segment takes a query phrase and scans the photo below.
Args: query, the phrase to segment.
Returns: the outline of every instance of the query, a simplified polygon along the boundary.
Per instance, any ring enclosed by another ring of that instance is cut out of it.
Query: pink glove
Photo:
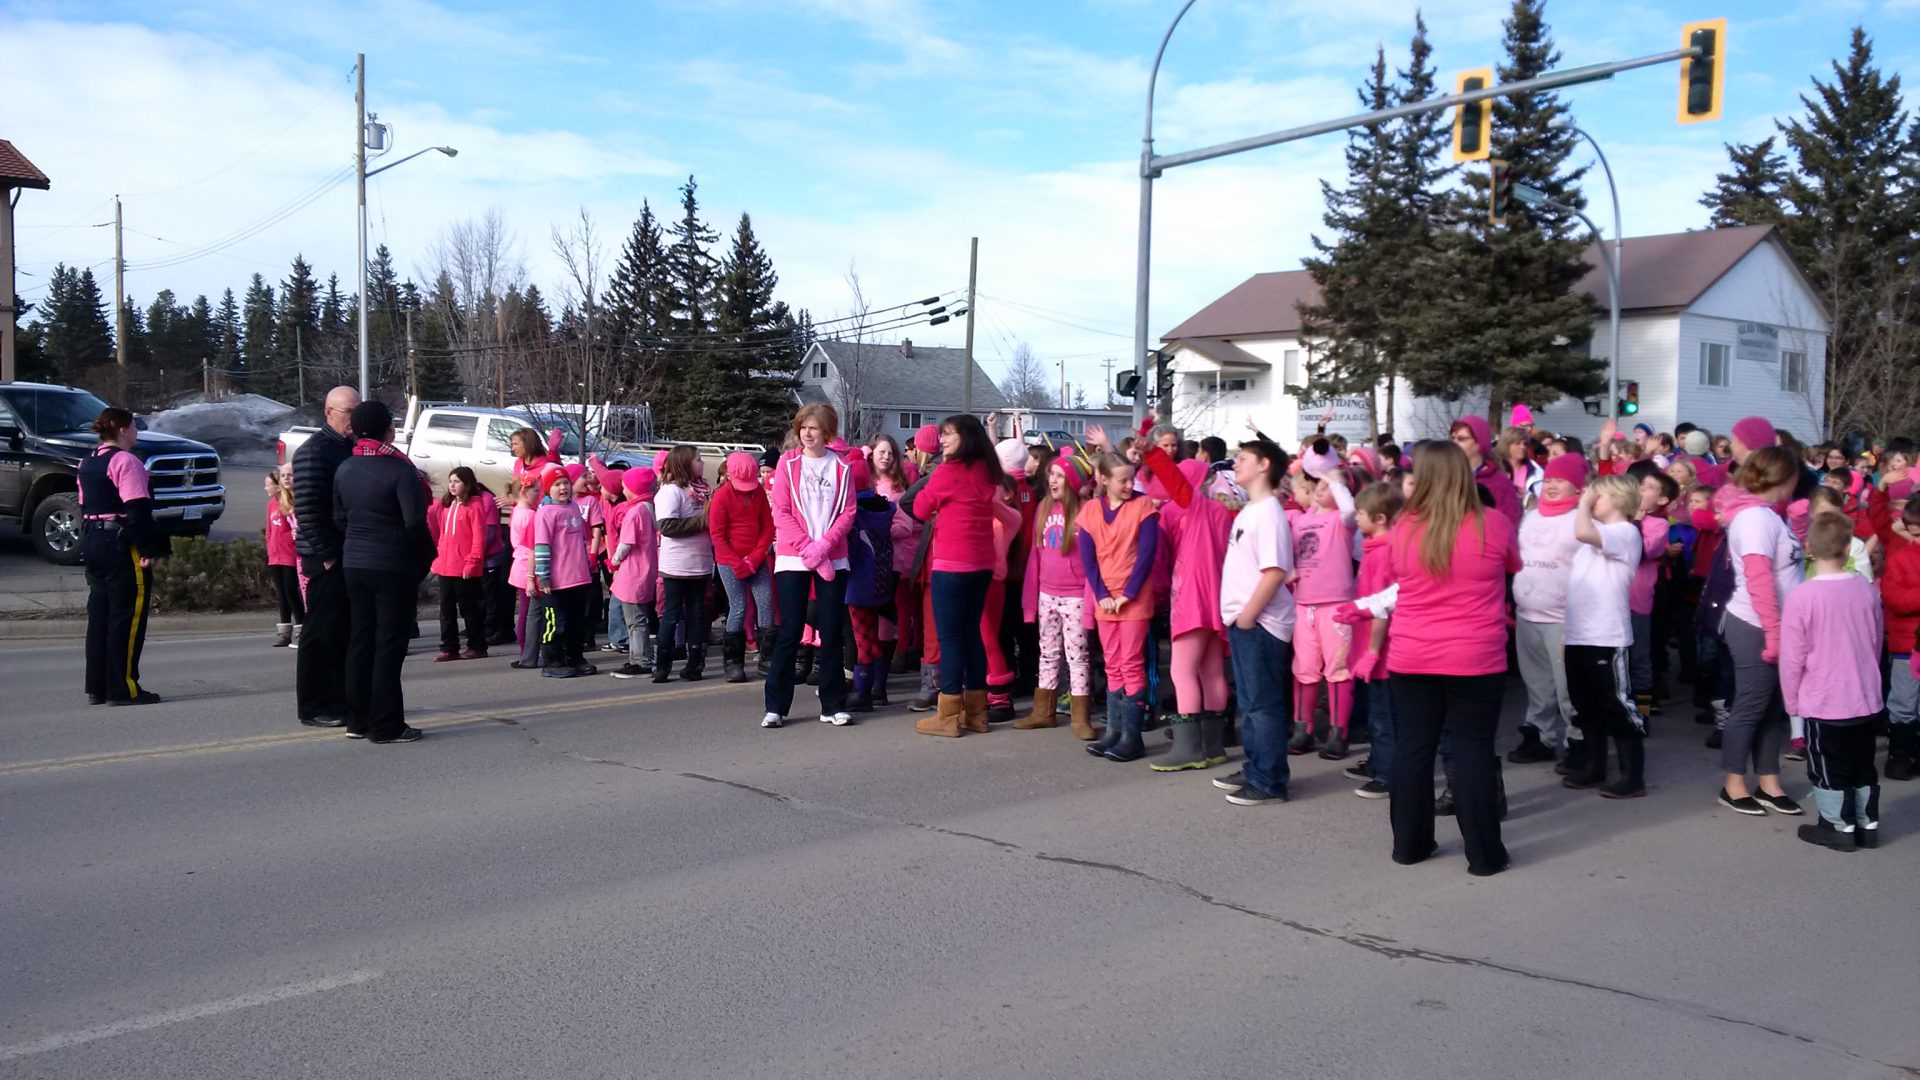
[[[1388,676],[1385,653],[1377,653],[1369,652],[1364,661],[1365,665],[1364,669],[1356,672],[1358,676],[1369,682],[1377,683],[1385,680]]]
[[[834,580],[836,573],[832,559],[823,558],[821,562],[813,569],[825,582]]]
[[[1779,657],[1779,643],[1777,634],[1766,634],[1762,655],[1763,662],[1769,664],[1777,664]]]
[[[1339,605],[1331,615],[1338,622],[1355,626],[1369,625],[1375,619],[1373,615],[1351,602],[1346,602]]]

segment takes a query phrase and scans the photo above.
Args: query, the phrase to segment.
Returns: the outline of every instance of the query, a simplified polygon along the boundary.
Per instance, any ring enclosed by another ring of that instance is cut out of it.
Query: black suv
[[[0,518],[17,522],[31,537],[41,554],[52,562],[70,565],[81,562],[80,521],[76,479],[78,464],[99,442],[88,428],[107,403],[79,388],[22,382],[0,383]],[[155,524],[166,535],[204,535],[225,510],[219,454],[206,444],[141,429],[134,453],[145,463],[149,473]]]

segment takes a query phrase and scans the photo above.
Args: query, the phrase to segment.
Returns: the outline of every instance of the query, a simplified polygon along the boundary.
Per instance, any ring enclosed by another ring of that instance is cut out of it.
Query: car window
[[[17,417],[4,398],[0,398],[0,425],[20,427]]]
[[[423,441],[428,444],[446,446],[471,447],[479,421],[479,417],[440,413],[431,413],[427,416],[423,434]]]
[[[487,448],[508,454],[512,452],[511,436],[523,426],[511,420],[491,419],[488,424]]]
[[[85,431],[107,405],[92,394],[82,391],[25,389],[16,387],[0,394],[27,428],[42,435],[80,431]]]

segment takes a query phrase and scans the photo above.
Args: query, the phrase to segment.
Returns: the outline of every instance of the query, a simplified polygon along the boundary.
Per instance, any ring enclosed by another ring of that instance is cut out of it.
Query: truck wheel
[[[46,497],[36,505],[30,520],[30,533],[36,547],[45,560],[62,565],[78,565],[82,560],[81,532],[82,520],[77,494],[73,492],[62,492]]]

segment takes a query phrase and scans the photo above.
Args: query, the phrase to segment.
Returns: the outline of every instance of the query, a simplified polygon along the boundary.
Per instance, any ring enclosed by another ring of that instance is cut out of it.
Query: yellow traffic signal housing
[[[1453,161],[1458,162],[1485,160],[1491,155],[1491,98],[1457,106],[1453,129]],[[1493,72],[1490,67],[1462,73],[1458,78],[1456,93],[1466,93],[1484,89],[1493,85]]]
[[[1703,50],[1699,56],[1681,60],[1678,120],[1682,124],[1716,120],[1721,118],[1725,75],[1727,18],[1690,23],[1683,27],[1683,47]]]

